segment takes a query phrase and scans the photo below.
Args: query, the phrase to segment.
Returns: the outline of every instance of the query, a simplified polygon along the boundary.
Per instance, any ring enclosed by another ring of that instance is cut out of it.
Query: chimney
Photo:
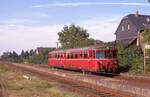
[[[139,12],[137,10],[135,14],[136,17],[139,16]]]

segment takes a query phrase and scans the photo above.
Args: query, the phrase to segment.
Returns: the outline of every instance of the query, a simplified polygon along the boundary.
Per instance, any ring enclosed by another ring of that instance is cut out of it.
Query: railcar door
[[[95,63],[94,65],[95,61],[94,58],[95,60],[95,50],[89,50],[89,58],[88,56],[89,64],[89,70],[93,71],[95,68],[94,69],[95,65],[94,67]]]

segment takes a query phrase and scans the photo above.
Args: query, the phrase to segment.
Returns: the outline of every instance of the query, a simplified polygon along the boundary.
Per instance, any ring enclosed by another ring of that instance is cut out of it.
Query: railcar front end
[[[98,68],[99,66],[98,71],[111,72],[115,73],[118,72],[118,66],[119,68],[118,64],[117,51],[116,49],[107,49],[103,50],[96,50],[96,54],[97,64],[99,65]]]

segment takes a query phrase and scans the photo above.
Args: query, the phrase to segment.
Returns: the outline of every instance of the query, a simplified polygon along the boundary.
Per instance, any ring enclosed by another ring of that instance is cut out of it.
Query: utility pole
[[[144,75],[146,72],[146,57],[145,59],[146,55],[146,48],[144,48]]]
[[[58,45],[59,47],[59,42],[56,42],[57,46],[57,50],[59,48]]]
[[[145,45],[144,52],[144,75],[146,72],[146,57],[147,59],[146,53],[146,49],[150,49],[150,45]]]

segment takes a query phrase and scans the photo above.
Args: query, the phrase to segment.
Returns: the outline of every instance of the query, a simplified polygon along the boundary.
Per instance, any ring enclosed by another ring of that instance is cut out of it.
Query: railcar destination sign
[[[145,45],[146,50],[147,49],[150,49],[150,45]]]

